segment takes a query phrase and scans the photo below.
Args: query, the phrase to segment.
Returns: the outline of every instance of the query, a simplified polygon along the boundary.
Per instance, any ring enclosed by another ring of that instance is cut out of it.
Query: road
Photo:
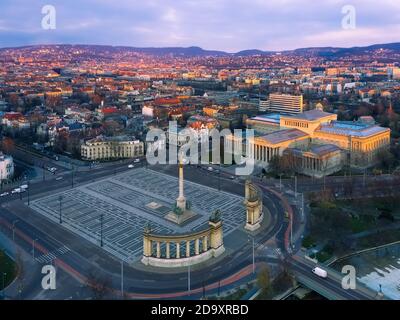
[[[30,252],[33,244],[37,254],[39,258],[55,256],[53,263],[80,283],[84,283],[88,274],[95,268],[101,271],[105,277],[111,277],[115,297],[121,294],[117,292],[120,286],[120,262],[112,258],[97,246],[93,245],[44,218],[31,210],[19,199],[19,195],[14,195],[0,199],[2,224],[11,236],[13,222],[18,221],[15,225],[15,236],[26,251]],[[203,291],[204,285],[209,294],[216,292],[220,286],[225,289],[254,277],[250,267],[252,260],[252,250],[249,243],[245,243],[239,251],[226,256],[215,265],[211,265],[203,268],[193,268],[191,275],[192,290],[189,294],[192,299]],[[125,289],[129,296],[137,298],[158,298],[187,297],[187,272],[184,271],[171,277],[165,277],[165,274],[134,269],[126,266],[124,274]],[[244,193],[243,181],[233,181],[230,177],[213,173],[206,172],[195,167],[185,169],[185,178],[214,187],[218,186],[223,190],[236,193]],[[103,168],[80,172],[74,175],[74,186],[89,182],[125,170],[129,170],[126,163],[122,164],[118,163]],[[30,199],[34,198],[50,191],[72,188],[72,173],[66,173],[63,180],[57,181],[53,179],[43,182],[32,183],[29,190]],[[278,199],[273,195],[265,195],[265,202],[275,202],[271,213],[275,222],[273,227],[267,233],[260,235],[257,239],[257,243],[265,242],[280,231],[283,217],[283,212]],[[177,173],[176,167],[172,166],[168,167],[161,166],[152,168],[172,175]],[[68,252],[57,256],[57,252],[63,251],[64,246],[68,247]],[[28,192],[23,194],[23,200],[27,201]],[[72,292],[65,292],[66,297],[73,296]],[[38,239],[34,244],[33,239]]]
[[[59,295],[40,292],[39,282],[40,276],[34,278],[35,285],[31,285],[31,292],[26,292],[26,297],[37,296],[39,291],[42,298],[53,297],[68,299],[82,299],[91,297],[91,292],[84,285],[91,273],[95,270],[101,274],[102,279],[110,278],[112,291],[110,298],[121,298],[120,285],[120,262],[106,254],[103,250],[36,213],[19,200],[21,196],[26,201],[44,194],[74,187],[128,170],[127,162],[109,164],[103,167],[78,172],[64,171],[61,175],[63,180],[57,180],[52,175],[45,181],[38,181],[31,184],[29,191],[21,195],[11,195],[0,199],[1,210],[0,223],[4,230],[8,230],[8,237],[12,236],[13,222],[17,244],[27,252],[31,252],[33,245],[39,260],[56,265],[62,274]],[[154,272],[144,269],[131,268],[127,265],[124,269],[124,288],[126,296],[132,298],[169,298],[196,299],[201,297],[204,289],[209,296],[220,291],[235,287],[254,278],[252,263],[252,249],[250,243],[245,243],[237,252],[226,255],[215,264],[199,268],[193,267],[191,274],[191,292],[187,291],[188,275],[186,269],[167,277],[165,273]],[[282,195],[259,182],[264,192],[264,205],[268,205],[274,222],[272,228],[256,237],[255,241],[260,246],[270,239],[275,239],[277,246],[289,263],[296,276],[317,285],[320,290],[328,292],[333,296],[345,299],[371,299],[371,293],[343,291],[340,278],[334,278],[324,281],[315,277],[311,272],[313,265],[300,259],[295,255],[300,248],[301,239],[298,235],[290,245],[290,223],[285,218],[285,212],[288,212],[295,231],[300,229],[302,220],[298,211],[294,209]],[[189,165],[185,170],[185,179],[217,189],[243,195],[244,191],[244,180],[232,177],[224,172],[215,172]],[[150,169],[177,176],[176,166],[159,166]],[[261,254],[256,257],[257,265],[264,263],[279,263],[277,259],[272,259]]]

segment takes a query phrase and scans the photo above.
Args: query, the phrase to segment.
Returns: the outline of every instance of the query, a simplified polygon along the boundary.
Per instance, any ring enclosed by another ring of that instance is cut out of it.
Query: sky
[[[139,47],[199,46],[205,49],[221,50],[232,52],[248,49],[275,50],[288,50],[298,48],[321,46],[349,47],[394,42],[400,42],[400,0],[226,0],[45,0],[0,0],[0,47],[9,47],[36,44],[88,44],[119,45]],[[42,29],[42,7],[51,4],[55,9],[56,29]],[[341,8],[349,5],[355,8],[355,28],[342,28],[342,21],[345,17]]]

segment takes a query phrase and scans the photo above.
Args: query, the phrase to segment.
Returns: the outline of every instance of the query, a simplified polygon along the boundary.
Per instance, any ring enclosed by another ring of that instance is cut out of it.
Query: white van
[[[318,267],[314,267],[316,268],[312,269],[312,272],[318,276],[322,278],[327,278],[328,275],[326,270],[323,269]]]

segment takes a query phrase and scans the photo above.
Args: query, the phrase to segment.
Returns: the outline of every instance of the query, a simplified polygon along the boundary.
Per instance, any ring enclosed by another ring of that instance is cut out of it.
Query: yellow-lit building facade
[[[364,168],[372,166],[377,163],[379,153],[390,148],[390,129],[381,127],[370,121],[337,121],[337,115],[319,110],[313,110],[294,115],[282,115],[272,114],[255,117],[247,122],[249,129],[255,129],[255,138],[244,140],[231,136],[227,138],[227,150],[240,150],[237,146],[241,143],[249,145],[249,155],[259,167],[267,168],[273,156],[282,156],[287,149],[296,149],[296,161],[301,164],[298,171],[302,173],[318,177],[338,171],[346,164],[356,168]],[[244,156],[247,148],[243,144],[242,151]],[[333,146],[337,146],[340,150],[336,150]],[[319,148],[324,145],[331,147]]]
[[[81,156],[83,160],[95,161],[100,160],[120,159],[125,158],[130,158],[139,157],[144,155],[144,145],[142,141],[136,140],[131,140],[128,138],[115,137],[117,138],[96,137],[98,138],[86,141],[81,147]]]

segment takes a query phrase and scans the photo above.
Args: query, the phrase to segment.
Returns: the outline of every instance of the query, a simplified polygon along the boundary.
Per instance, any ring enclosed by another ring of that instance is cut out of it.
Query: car
[[[213,171],[214,169],[212,167],[208,167],[207,170],[209,171]]]
[[[127,168],[131,168],[130,169],[135,167],[133,166],[135,165],[131,164],[127,166],[129,167]]]
[[[140,159],[134,159],[134,163],[139,163],[140,161]]]
[[[12,194],[21,193],[21,189],[20,188],[16,188],[11,191]]]
[[[235,176],[231,176],[229,177],[231,180],[235,180],[237,178]]]
[[[0,197],[3,197],[9,195],[9,192],[4,192],[0,194]]]
[[[63,180],[63,176],[60,176],[55,179],[57,181]]]
[[[323,278],[327,278],[328,275],[326,270],[323,269],[319,267],[314,267],[316,268],[312,269],[312,272],[318,276],[319,277]]]
[[[29,188],[28,184],[24,184],[19,187],[22,189],[28,189]]]

